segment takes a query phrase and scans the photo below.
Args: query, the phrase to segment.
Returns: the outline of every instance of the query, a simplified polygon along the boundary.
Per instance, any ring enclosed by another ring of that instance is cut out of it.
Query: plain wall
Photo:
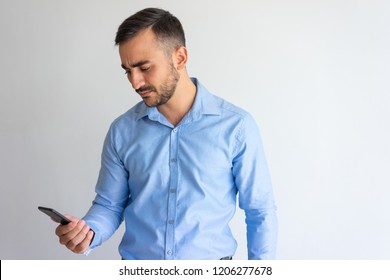
[[[55,224],[37,210],[38,205],[53,207],[62,212],[83,216],[91,204],[100,164],[100,154],[104,138],[111,121],[139,101],[120,67],[118,51],[113,42],[117,27],[130,14],[149,6],[168,9],[181,20],[187,35],[189,55],[188,71],[216,94],[248,110],[256,119],[261,129],[278,208],[279,226],[278,259],[390,259],[390,147],[390,67],[390,2],[386,0],[346,0],[290,1],[286,0],[200,1],[117,1],[1,0],[0,9],[0,189],[0,259],[120,259],[117,249],[123,231],[123,227],[106,243],[87,257],[73,254],[60,245],[54,233]],[[232,224],[239,246],[235,259],[246,259],[245,225],[242,211],[238,210]]]

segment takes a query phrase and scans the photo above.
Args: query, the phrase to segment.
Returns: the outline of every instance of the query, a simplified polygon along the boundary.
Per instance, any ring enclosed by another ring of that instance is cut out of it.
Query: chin
[[[154,102],[151,100],[144,99],[144,102],[147,107],[156,107],[158,106],[158,102]]]

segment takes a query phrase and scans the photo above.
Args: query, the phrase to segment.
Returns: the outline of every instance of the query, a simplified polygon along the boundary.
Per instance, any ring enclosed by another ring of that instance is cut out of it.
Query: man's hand
[[[91,243],[94,236],[94,232],[90,228],[85,222],[85,221],[69,215],[64,215],[72,221],[66,225],[60,225],[56,228],[55,232],[59,239],[60,244],[64,245],[70,250],[75,253],[84,253],[89,247]]]

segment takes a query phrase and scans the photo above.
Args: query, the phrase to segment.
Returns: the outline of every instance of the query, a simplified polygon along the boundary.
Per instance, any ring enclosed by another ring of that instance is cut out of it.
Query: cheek
[[[144,73],[143,77],[145,84],[154,87],[155,89],[159,89],[160,88],[162,84],[164,84],[169,77],[169,71],[164,70],[160,68],[156,68],[154,65],[148,72]]]
[[[153,70],[148,71],[144,76],[144,78],[145,84],[150,85],[154,87],[158,87],[162,79],[161,80],[162,75],[153,69]]]

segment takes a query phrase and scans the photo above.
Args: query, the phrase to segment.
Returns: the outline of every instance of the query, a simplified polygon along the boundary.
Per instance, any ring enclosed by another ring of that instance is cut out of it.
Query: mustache
[[[146,91],[156,91],[154,87],[152,86],[144,86],[142,87],[141,87],[135,90],[138,94],[139,93]]]

